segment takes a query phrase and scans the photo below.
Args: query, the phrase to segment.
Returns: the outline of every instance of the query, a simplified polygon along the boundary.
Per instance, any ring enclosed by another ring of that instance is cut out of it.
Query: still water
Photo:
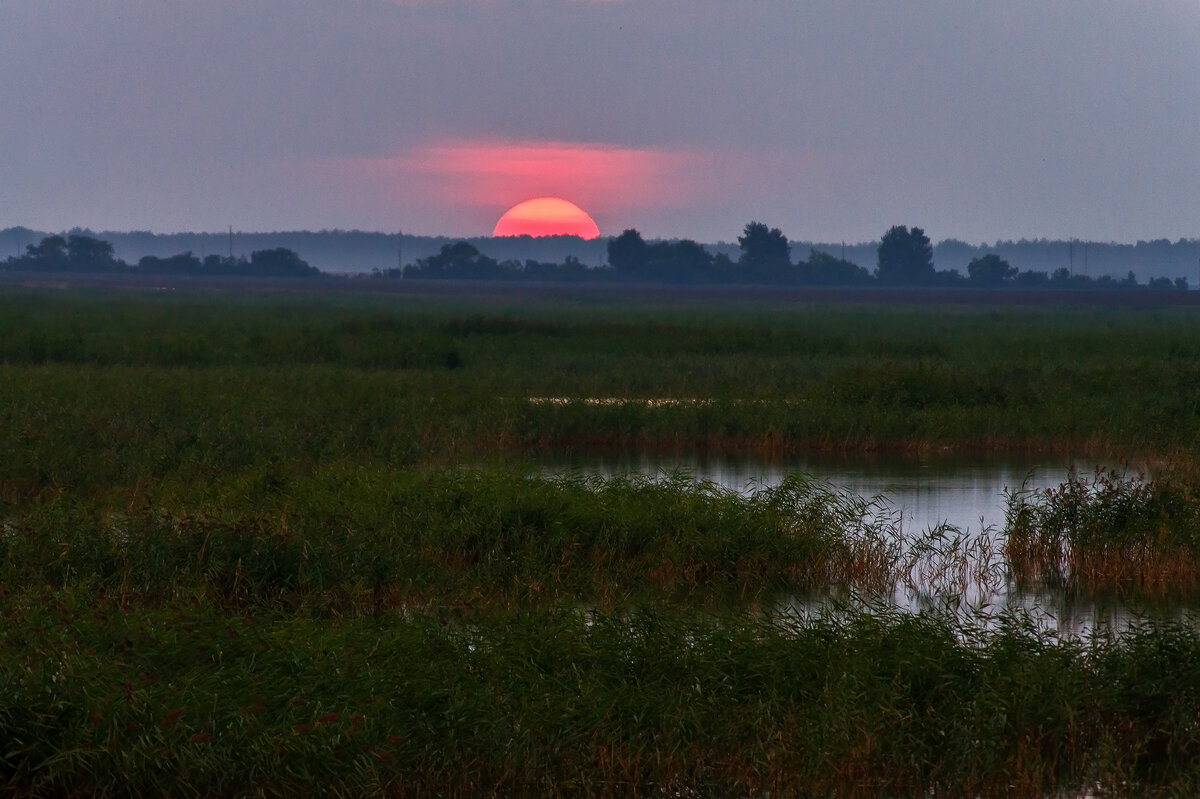
[[[699,480],[708,480],[726,488],[746,493],[778,485],[789,473],[802,472],[834,487],[867,498],[881,496],[899,517],[906,531],[920,531],[945,522],[964,530],[978,531],[988,526],[1003,528],[1007,491],[1056,487],[1066,480],[1072,468],[1087,476],[1098,466],[1108,467],[1112,464],[1076,459],[999,459],[868,457],[799,457],[769,460],[752,457],[677,455],[604,455],[571,457],[551,454],[540,463],[550,474],[570,468],[606,475],[643,475],[653,478],[681,469]]]
[[[800,457],[770,460],[748,456],[655,455],[635,454],[569,456],[560,454],[544,457],[540,464],[547,475],[573,470],[602,475],[641,475],[653,479],[681,470],[694,477],[746,494],[777,485],[790,473],[802,472],[838,490],[881,500],[881,507],[897,524],[903,540],[911,541],[944,524],[957,529],[951,533],[969,542],[965,550],[971,558],[990,557],[1001,572],[1006,503],[1010,492],[1040,490],[1059,486],[1074,472],[1086,478],[1102,467],[1134,476],[1139,468],[1079,458],[849,457]],[[1015,589],[1007,579],[983,580],[973,577],[957,583],[927,578],[946,564],[922,564],[915,569],[910,580],[900,581],[891,596],[878,598],[889,605],[914,611],[937,607],[977,618],[1015,610],[1025,613],[1043,629],[1062,635],[1083,636],[1102,630],[1120,630],[1145,617],[1184,617],[1190,606],[1136,597],[1082,598],[1057,589]],[[772,599],[772,612],[807,614],[839,598],[826,595],[784,595]]]

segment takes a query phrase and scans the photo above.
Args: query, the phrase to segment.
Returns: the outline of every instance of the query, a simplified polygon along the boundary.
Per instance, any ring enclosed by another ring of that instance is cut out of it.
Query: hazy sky
[[[541,193],[562,195],[590,211],[606,236],[634,226],[647,235],[732,240],[751,218],[782,228],[793,239],[861,241],[876,238],[892,224],[921,225],[934,240],[1061,237],[1119,240],[1200,237],[1200,2],[1193,0],[183,0],[5,0],[0,34],[0,227],[181,230],[343,228],[484,236],[508,206]]]

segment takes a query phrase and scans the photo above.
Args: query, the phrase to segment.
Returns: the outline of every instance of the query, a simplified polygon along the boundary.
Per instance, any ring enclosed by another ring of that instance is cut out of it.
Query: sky
[[[257,231],[340,228],[457,236],[488,235],[506,208],[534,196],[558,195],[590,211],[605,236],[633,227],[647,236],[733,241],[751,219],[782,229],[791,239],[854,242],[875,240],[892,225],[920,226],[934,239],[1080,238],[1103,241],[1200,237],[1200,3],[1195,0],[274,0],[6,0],[0,38],[0,225],[50,230]]]

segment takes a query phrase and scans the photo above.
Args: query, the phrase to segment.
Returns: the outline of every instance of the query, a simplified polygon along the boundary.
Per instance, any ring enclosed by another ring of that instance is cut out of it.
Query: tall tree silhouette
[[[915,226],[910,230],[904,226],[893,226],[883,237],[877,251],[878,255],[876,274],[881,283],[904,285],[915,285],[931,283],[935,276],[932,247],[929,239],[921,228]]]

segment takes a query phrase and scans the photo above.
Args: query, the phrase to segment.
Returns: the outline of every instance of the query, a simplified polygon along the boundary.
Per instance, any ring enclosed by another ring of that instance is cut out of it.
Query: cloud
[[[501,212],[516,203],[537,196],[559,196],[581,205],[600,221],[633,211],[686,205],[692,188],[692,171],[702,159],[699,154],[683,149],[623,147],[601,143],[540,140],[487,140],[451,139],[415,145],[389,157],[339,159],[322,163],[317,169],[328,180],[354,192],[367,192],[380,202],[400,208],[417,204],[460,210],[477,225],[492,224]]]
[[[503,142],[477,141],[451,141],[415,148],[400,160],[407,169],[440,182],[445,193],[468,204],[489,204],[520,200],[528,196],[549,195],[576,196],[597,205],[617,202],[636,206],[659,205],[680,200],[682,175],[695,156],[685,151],[661,149],[627,148],[591,142],[531,141]]]
[[[430,231],[479,233],[490,230],[501,213],[518,202],[538,196],[558,196],[582,206],[606,232],[634,227],[653,235],[705,236],[702,225],[734,235],[751,218],[778,224],[796,216],[785,211],[799,202],[807,206],[802,218],[809,219],[831,206],[846,214],[855,210],[830,199],[838,186],[863,181],[869,168],[854,154],[809,149],[760,151],[693,147],[630,147],[598,142],[546,140],[444,139],[411,146],[389,156],[328,159],[309,169],[310,185],[338,207],[353,208],[364,218],[407,220],[403,224]]]

